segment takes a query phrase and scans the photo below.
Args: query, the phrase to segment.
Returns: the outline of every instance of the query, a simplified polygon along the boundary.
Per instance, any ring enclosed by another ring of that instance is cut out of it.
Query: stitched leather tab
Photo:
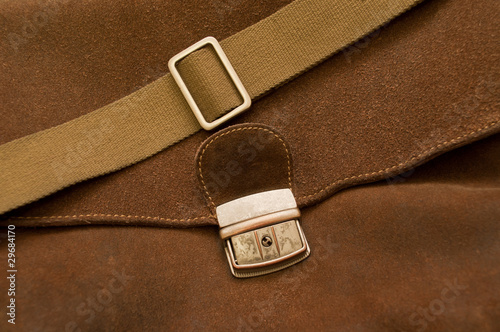
[[[271,127],[259,124],[241,124],[226,128],[209,137],[200,147],[197,153],[196,161],[197,173],[200,185],[211,211],[215,214],[215,207],[237,198],[269,190],[284,188],[292,188],[292,177],[290,148],[281,135]]]

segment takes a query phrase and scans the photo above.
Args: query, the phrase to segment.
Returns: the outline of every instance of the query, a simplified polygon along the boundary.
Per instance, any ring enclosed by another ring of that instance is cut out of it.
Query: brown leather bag
[[[15,296],[7,295],[12,280],[4,278],[0,285],[5,313],[11,298],[15,298],[15,326],[6,314],[0,321],[1,331],[131,331],[196,330],[446,331],[496,331],[500,329],[500,241],[500,154],[499,63],[498,6],[495,1],[428,0],[255,102],[251,109],[224,125],[222,131],[201,131],[148,159],[122,170],[77,184],[3,215],[2,226],[15,225]],[[24,0],[0,3],[1,40],[0,47],[1,144],[67,122],[123,97],[168,73],[168,59],[209,34],[222,40],[276,12],[292,1],[210,0],[115,2],[52,0],[41,2]],[[301,211],[300,223],[311,250],[309,258],[282,271],[247,279],[234,278],[227,266],[225,249],[219,234],[214,206],[248,194],[290,186]],[[227,133],[207,155],[205,169],[198,164],[202,150],[215,137],[239,128],[263,128],[277,137],[270,146],[259,141],[258,129]],[[6,226],[0,235],[2,256],[7,260],[9,239]],[[201,182],[200,173],[210,180],[211,185]]]

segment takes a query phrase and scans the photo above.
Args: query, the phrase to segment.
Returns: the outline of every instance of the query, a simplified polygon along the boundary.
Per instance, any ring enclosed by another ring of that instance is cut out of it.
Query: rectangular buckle
[[[251,103],[251,99],[249,95],[221,47],[217,40],[213,37],[206,37],[171,58],[168,63],[169,70],[201,126],[206,130],[211,130],[232,118],[250,107]],[[185,57],[191,53],[203,47],[208,44],[211,44],[215,50],[218,56],[232,80],[235,86],[239,92],[243,100],[243,103],[225,115],[211,122],[207,122],[193,98],[177,69],[176,64]]]
[[[236,277],[243,278],[262,275],[281,270],[302,261],[310,255],[310,249],[299,222],[300,213],[293,195],[290,189],[279,189],[246,196],[220,205],[216,209],[217,216],[220,227],[219,233],[224,242],[224,246],[232,274]]]

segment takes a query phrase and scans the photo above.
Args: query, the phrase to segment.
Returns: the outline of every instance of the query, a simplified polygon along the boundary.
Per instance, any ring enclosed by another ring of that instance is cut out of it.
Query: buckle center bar
[[[249,108],[251,105],[251,99],[249,95],[219,43],[214,37],[206,37],[174,56],[169,60],[168,65],[171,74],[181,91],[183,95],[201,126],[206,130],[211,130],[222,124],[237,115]],[[243,99],[243,103],[238,106],[228,113],[221,117],[211,122],[207,122],[181,76],[176,67],[177,63],[185,57],[208,44],[212,45],[238,91]]]

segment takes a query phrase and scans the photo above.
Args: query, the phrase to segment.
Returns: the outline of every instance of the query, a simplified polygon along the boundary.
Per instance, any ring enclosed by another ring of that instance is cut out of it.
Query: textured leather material
[[[232,123],[255,122],[271,125],[284,135],[294,153],[295,194],[301,207],[317,204],[342,188],[395,176],[452,149],[498,132],[499,70],[497,3],[491,1],[433,0],[424,2],[406,14],[276,91],[256,102],[251,109]],[[273,13],[289,1],[198,2],[194,0],[161,2],[145,0],[140,2],[55,1],[21,1],[1,3],[2,41],[0,45],[1,74],[0,80],[2,143],[61,123],[94,110],[125,95],[166,73],[168,59],[179,51],[208,35],[223,39]],[[200,132],[165,152],[119,172],[77,185],[9,214],[10,222],[26,225],[129,224],[141,225],[188,226],[216,224],[197,186],[196,171],[192,166],[196,149],[210,134]],[[47,17],[31,30],[35,17]]]
[[[234,278],[227,267],[226,258],[216,227],[177,229],[149,227],[105,227],[101,226],[17,229],[17,256],[19,260],[16,295],[18,319],[15,327],[9,327],[5,316],[0,321],[0,331],[186,331],[410,331],[498,331],[500,327],[500,223],[500,136],[497,135],[446,154],[411,171],[374,184],[347,189],[315,206],[302,210],[302,224],[313,253],[308,259],[281,272],[244,280]],[[0,238],[1,256],[6,257],[6,238]],[[7,278],[0,278],[0,289],[8,290]],[[4,304],[7,292],[3,291],[0,298]]]
[[[270,125],[283,135],[293,153],[294,192],[302,206],[302,226],[313,252],[306,261],[280,272],[246,280],[234,279],[227,267],[226,258],[216,227],[175,228],[115,226],[107,227],[92,224],[163,226],[191,226],[216,224],[199,188],[194,161],[197,148],[211,134],[201,132],[153,158],[116,173],[83,183],[10,214],[5,223],[48,225],[87,225],[83,227],[16,228],[17,286],[17,326],[8,324],[5,313],[0,321],[0,331],[256,331],[283,330],[360,331],[500,331],[500,138],[498,134],[457,149],[453,148],[493,134],[499,117],[499,21],[497,1],[430,0],[285,86],[265,96],[233,123],[255,122]],[[171,56],[209,34],[222,39],[262,19],[290,1],[245,0],[125,1],[118,2],[53,0],[45,2],[20,0],[0,2],[0,117],[2,125],[0,140],[5,142],[61,123],[101,107],[164,75]],[[8,279],[0,278],[1,302],[7,303]],[[5,230],[0,235],[0,256],[7,257]],[[354,186],[380,177],[382,182]],[[454,149],[418,167],[412,166]]]
[[[292,189],[292,156],[290,148],[282,136],[269,126],[249,123],[231,126],[209,137],[200,147],[197,154],[195,167],[196,167],[201,189],[213,214],[217,206],[241,197],[275,189]]]
[[[257,97],[297,76],[338,51],[362,38],[414,6],[422,0],[366,0],[356,6],[345,0],[295,0],[292,4],[221,42],[224,51],[214,37],[204,38],[195,48],[200,50],[193,53],[193,46],[184,51],[184,55],[172,57],[168,64],[171,72],[140,90],[90,113],[61,125],[0,145],[0,185],[4,192],[0,199],[0,215],[28,204],[71,185],[116,171],[146,159],[197,132],[202,127],[212,129],[250,106],[252,97]],[[201,105],[221,117],[209,125],[196,105]],[[233,104],[232,83],[236,84],[244,101]],[[185,85],[177,66],[183,67],[191,74],[187,77],[190,87]],[[209,39],[219,55],[214,60],[214,52],[204,46]],[[201,122],[197,123],[190,107]],[[225,63],[227,71],[221,68],[221,61]],[[199,100],[196,91],[203,91]]]
[[[196,149],[211,134],[201,132],[146,161],[116,173],[83,183],[10,214],[5,223],[48,225],[87,225],[83,227],[16,228],[17,295],[17,325],[8,324],[4,310],[0,331],[264,331],[277,330],[364,331],[500,331],[500,137],[495,124],[499,118],[499,17],[497,1],[430,0],[285,86],[265,96],[233,123],[254,122],[271,125],[284,136],[293,152],[294,192],[302,206],[302,226],[313,252],[306,261],[280,272],[246,280],[234,279],[227,267],[226,258],[216,227],[175,228],[114,226],[106,227],[91,224],[166,226],[191,226],[216,224],[199,188],[194,162]],[[169,57],[209,34],[222,39],[262,19],[290,1],[245,0],[179,1],[18,0],[0,2],[0,140],[4,142],[62,123],[117,99],[165,74]],[[8,279],[0,277],[1,303],[7,304]],[[0,234],[0,257],[8,257],[5,228]],[[454,149],[418,167],[412,166]],[[378,178],[383,181],[354,186]],[[486,139],[457,148],[480,138]]]

